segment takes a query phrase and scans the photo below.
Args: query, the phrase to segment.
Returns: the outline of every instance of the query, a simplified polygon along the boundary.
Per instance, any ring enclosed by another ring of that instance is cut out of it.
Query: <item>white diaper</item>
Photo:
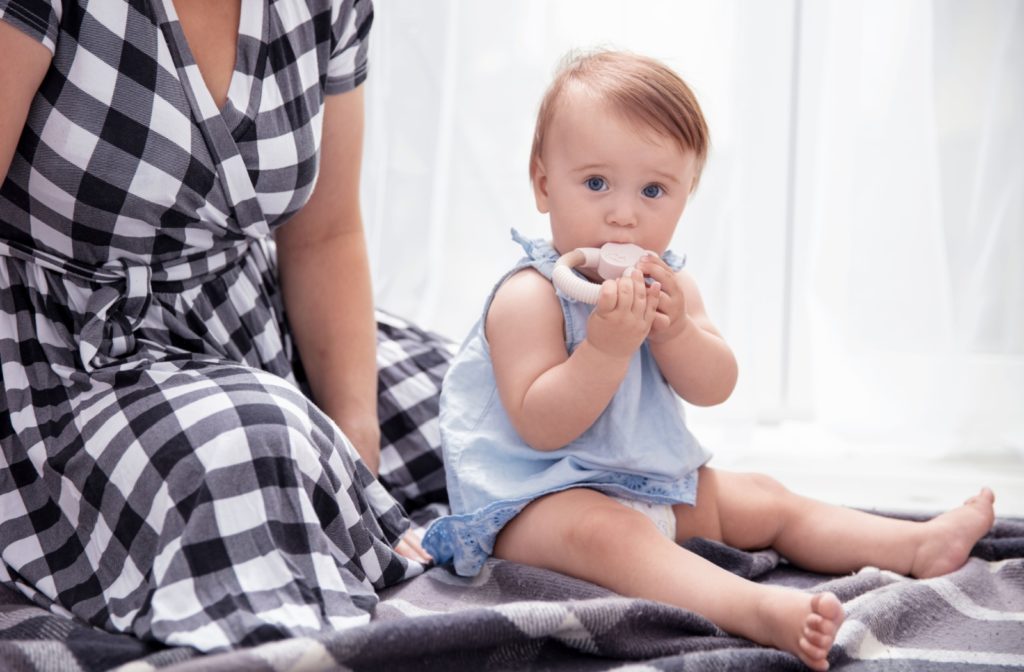
[[[668,504],[656,504],[619,497],[611,496],[614,500],[645,515],[653,522],[659,531],[672,541],[676,541],[676,520],[672,506]]]

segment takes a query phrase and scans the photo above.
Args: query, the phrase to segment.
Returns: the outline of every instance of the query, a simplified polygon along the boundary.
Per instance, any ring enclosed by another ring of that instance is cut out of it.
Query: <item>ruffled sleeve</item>
[[[373,19],[373,6],[371,0],[343,0],[336,4],[336,13],[332,27],[332,46],[325,88],[327,94],[342,93],[358,87],[367,77],[367,63],[368,37]]]
[[[686,260],[686,256],[677,254],[671,250],[666,250],[662,257],[665,262],[673,271],[677,272],[685,266]]]
[[[62,3],[58,0],[0,0],[0,20],[13,26],[44,45],[50,52],[54,54],[62,12]]]

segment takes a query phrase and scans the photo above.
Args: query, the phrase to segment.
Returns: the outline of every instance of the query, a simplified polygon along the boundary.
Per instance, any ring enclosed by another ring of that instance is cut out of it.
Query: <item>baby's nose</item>
[[[608,211],[607,219],[608,223],[620,226],[631,227],[635,226],[637,222],[635,205],[627,199],[618,199]]]

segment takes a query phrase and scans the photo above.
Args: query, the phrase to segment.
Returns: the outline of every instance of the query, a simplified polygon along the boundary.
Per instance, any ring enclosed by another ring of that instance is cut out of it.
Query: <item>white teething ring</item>
[[[595,269],[602,278],[606,280],[621,277],[631,270],[643,255],[648,252],[639,246],[630,244],[607,243],[600,248],[577,248],[563,255],[556,261],[552,276],[553,285],[565,295],[573,299],[590,304],[597,304],[600,293],[601,285],[587,280],[574,273],[572,269],[579,267]]]

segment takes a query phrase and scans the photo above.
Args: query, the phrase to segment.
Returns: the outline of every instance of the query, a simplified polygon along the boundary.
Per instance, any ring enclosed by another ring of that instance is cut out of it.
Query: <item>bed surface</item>
[[[417,578],[386,590],[370,624],[321,637],[289,639],[216,655],[203,655],[186,648],[157,648],[123,635],[108,634],[46,612],[10,590],[0,587],[0,670],[55,671],[98,670],[200,672],[239,670],[250,672],[298,670],[484,670],[531,669],[600,670],[626,667],[636,670],[805,670],[795,657],[727,635],[705,619],[687,611],[647,601],[619,597],[602,588],[544,570],[492,559],[477,578],[464,579],[436,566]],[[999,519],[992,531],[977,544],[965,568],[938,579],[914,580],[869,568],[848,576],[824,576],[796,570],[771,551],[746,553],[698,538],[687,543],[687,547],[740,575],[769,583],[836,592],[848,614],[830,658],[834,670],[991,670],[1024,669],[1024,519]]]

